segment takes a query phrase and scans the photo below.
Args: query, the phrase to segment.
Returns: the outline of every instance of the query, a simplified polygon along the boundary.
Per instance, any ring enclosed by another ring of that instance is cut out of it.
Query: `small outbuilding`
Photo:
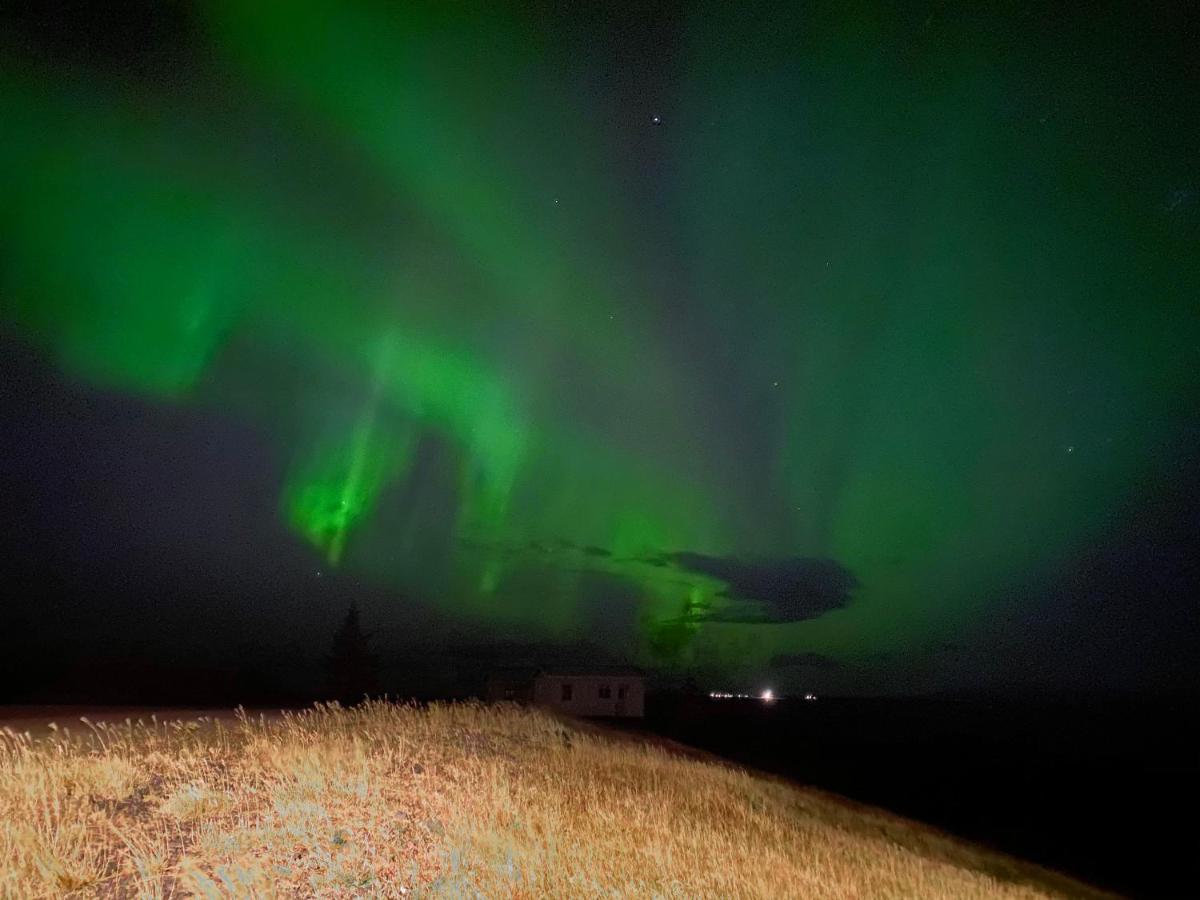
[[[531,703],[534,699],[534,680],[539,671],[536,667],[495,669],[487,678],[486,691],[486,698],[492,702],[507,701],[521,703]]]

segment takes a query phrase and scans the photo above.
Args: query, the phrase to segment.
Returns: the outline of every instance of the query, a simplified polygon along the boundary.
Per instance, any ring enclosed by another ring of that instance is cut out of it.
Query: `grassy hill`
[[[76,722],[36,738],[9,728],[0,733],[0,897],[75,896],[124,897],[509,897],[920,898],[952,900],[1089,896],[1089,890],[1053,874],[980,850],[892,816],[659,746],[623,739],[534,710],[471,704],[418,707],[374,703],[352,710],[320,707],[305,713],[231,720]]]

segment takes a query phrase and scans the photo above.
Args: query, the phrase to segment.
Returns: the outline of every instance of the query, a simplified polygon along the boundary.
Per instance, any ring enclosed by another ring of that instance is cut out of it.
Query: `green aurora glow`
[[[226,0],[200,7],[198,48],[174,81],[41,62],[9,47],[0,68],[3,317],[77,380],[174,404],[206,404],[258,421],[280,450],[280,519],[333,563],[437,604],[457,617],[550,640],[587,636],[593,606],[613,594],[636,605],[633,657],[681,666],[762,664],[776,654],[819,654],[850,662],[932,646],[987,623],[995,599],[1085,545],[1121,508],[1196,392],[1199,277],[1193,186],[1183,181],[1188,127],[1164,134],[1160,119],[1198,125],[1191,101],[1130,78],[1115,26],[1088,36],[1001,19],[992,24],[867,10],[752,17],[725,3],[680,21],[644,99],[612,86],[611,43],[590,44],[586,29],[554,17],[446,4],[377,6],[302,0],[282,6]],[[833,558],[858,579],[850,603],[793,621],[754,623],[755,605],[731,598],[727,580],[680,563],[680,553],[739,559]],[[1077,61],[1116,58],[1106,71]]]

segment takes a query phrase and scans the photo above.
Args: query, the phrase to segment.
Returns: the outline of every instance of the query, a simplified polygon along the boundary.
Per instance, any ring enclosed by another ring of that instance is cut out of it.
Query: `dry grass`
[[[91,723],[36,739],[7,730],[0,734],[0,897],[79,896],[118,897],[657,897],[952,898],[1027,898],[1057,896],[1055,884],[1008,862],[893,818],[720,765],[689,759],[649,745],[608,739],[535,711],[506,706],[436,705],[426,709],[374,703],[350,711],[330,706],[269,720]]]

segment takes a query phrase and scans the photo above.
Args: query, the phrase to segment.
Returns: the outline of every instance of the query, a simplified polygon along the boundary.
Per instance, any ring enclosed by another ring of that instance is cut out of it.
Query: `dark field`
[[[1197,848],[1198,754],[1195,740],[1196,706],[1190,703],[1029,704],[947,700],[783,700],[772,702],[661,697],[649,704],[647,720],[641,727],[736,761],[914,818],[960,836],[1133,897],[1200,897],[1192,865]]]

